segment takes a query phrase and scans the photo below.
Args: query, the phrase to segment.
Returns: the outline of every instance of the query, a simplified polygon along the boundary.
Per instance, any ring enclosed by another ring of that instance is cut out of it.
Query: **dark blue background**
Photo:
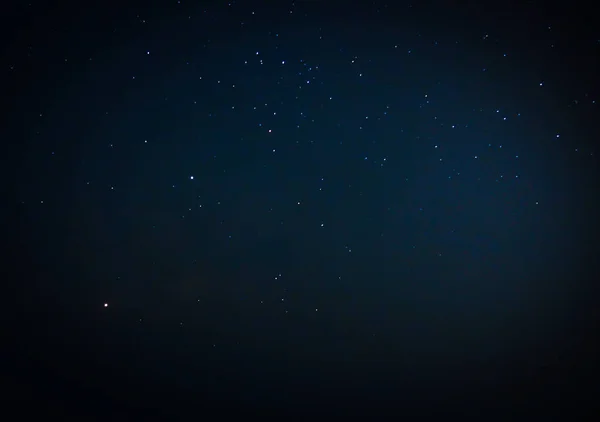
[[[9,242],[6,371],[10,401],[22,411],[116,420],[194,418],[228,414],[318,415],[363,409],[403,418],[433,412],[487,410],[486,419],[504,410],[584,409],[597,388],[586,386],[596,368],[597,278],[599,93],[598,87],[600,36],[589,11],[574,5],[554,9],[540,2],[343,3],[322,1],[274,2],[199,2],[183,1],[59,4],[34,1],[9,7],[3,17],[2,96],[8,108],[1,134],[5,147],[6,231]]]

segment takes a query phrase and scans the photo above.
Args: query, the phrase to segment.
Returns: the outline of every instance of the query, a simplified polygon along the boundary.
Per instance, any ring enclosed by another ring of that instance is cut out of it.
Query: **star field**
[[[468,397],[486,405],[488,394],[512,404],[514,391],[529,391],[538,379],[585,374],[589,346],[597,267],[597,140],[600,135],[598,85],[600,36],[581,11],[564,13],[535,5],[431,5],[364,2],[351,7],[333,2],[163,2],[93,5],[31,3],[9,9],[11,43],[1,61],[9,112],[2,136],[10,146],[7,169],[14,186],[7,197],[9,231],[20,268],[15,283],[15,363],[36,398],[47,382],[57,386],[43,404],[50,414],[101,406],[106,414],[162,415],[169,420],[191,405],[275,411],[312,406],[377,408],[464,405]]]

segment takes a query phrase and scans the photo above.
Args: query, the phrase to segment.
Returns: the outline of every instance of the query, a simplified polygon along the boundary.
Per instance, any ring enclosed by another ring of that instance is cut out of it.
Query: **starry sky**
[[[427,410],[530,407],[543,402],[568,407],[567,391],[576,395],[579,408],[587,401],[580,388],[594,369],[594,323],[600,320],[597,310],[598,154],[596,140],[600,138],[600,33],[586,8],[554,8],[539,2],[439,2],[217,1],[32,2],[9,6],[3,18],[2,96],[8,105],[0,135],[5,143],[4,180],[8,180],[5,235],[10,239],[7,292],[12,301],[5,311],[10,345],[5,353],[12,400],[22,409],[37,408],[47,414],[125,420],[203,415],[208,411],[293,415],[388,409],[398,415]]]

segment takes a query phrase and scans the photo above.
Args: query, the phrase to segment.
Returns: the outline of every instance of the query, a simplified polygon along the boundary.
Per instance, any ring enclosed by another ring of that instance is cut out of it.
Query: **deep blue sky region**
[[[538,2],[416,2],[258,1],[32,2],[9,5],[3,18],[2,96],[7,105],[0,134],[5,143],[6,229],[9,245],[7,379],[12,385],[10,399],[20,409],[87,419],[136,420],[210,417],[209,409],[246,415],[331,415],[362,410],[384,417],[453,411],[584,408],[594,391],[583,388],[596,366],[598,195],[600,33],[589,9]]]

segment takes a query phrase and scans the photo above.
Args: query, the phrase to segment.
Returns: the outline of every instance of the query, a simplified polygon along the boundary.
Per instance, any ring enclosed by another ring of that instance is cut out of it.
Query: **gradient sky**
[[[175,418],[189,408],[290,412],[312,409],[436,409],[502,402],[507,409],[525,403],[518,397],[565,398],[562,390],[592,370],[597,268],[599,96],[598,87],[600,35],[585,10],[553,9],[538,2],[435,4],[367,2],[194,2],[186,1],[49,4],[35,1],[8,9],[3,30],[10,42],[2,57],[4,91],[9,110],[1,135],[9,147],[5,168],[9,183],[7,229],[19,271],[10,286],[11,362],[15,401],[56,414]]]

